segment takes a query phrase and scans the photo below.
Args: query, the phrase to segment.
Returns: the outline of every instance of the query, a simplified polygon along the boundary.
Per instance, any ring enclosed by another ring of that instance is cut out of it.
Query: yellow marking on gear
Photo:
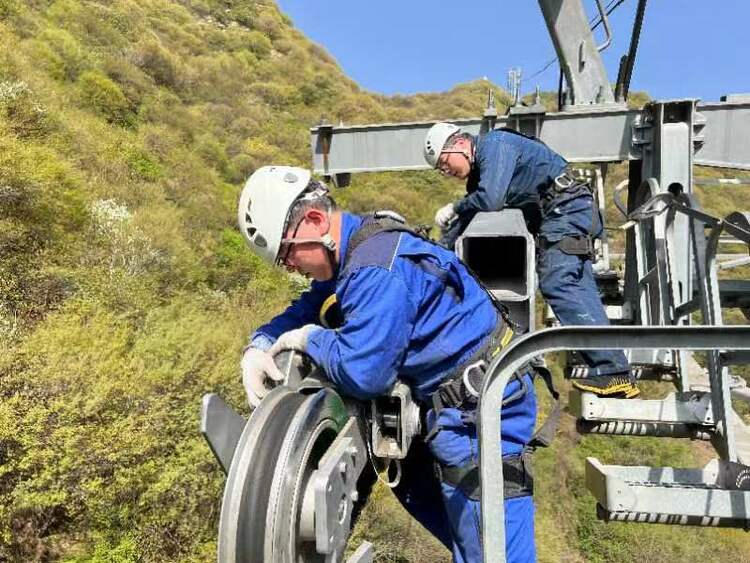
[[[326,314],[331,307],[335,305],[337,301],[337,297],[335,293],[333,293],[325,300],[321,306],[319,315],[319,319],[322,325],[326,328],[331,328],[328,323],[326,319]]]

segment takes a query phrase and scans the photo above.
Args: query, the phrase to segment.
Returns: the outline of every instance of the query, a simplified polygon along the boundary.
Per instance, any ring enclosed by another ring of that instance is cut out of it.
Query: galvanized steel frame
[[[638,349],[648,343],[649,347],[679,350],[715,350],[750,351],[750,326],[650,327],[646,326],[618,327],[575,327],[571,326],[544,330],[531,333],[510,344],[490,365],[478,406],[478,430],[480,446],[480,475],[482,486],[481,502],[484,556],[487,563],[505,563],[505,538],[502,465],[496,462],[502,457],[501,442],[502,399],[507,385],[516,370],[537,355],[563,350]]]
[[[611,34],[606,14],[599,0],[596,1],[607,35],[606,42],[599,47],[595,44],[589,22],[580,0],[539,0],[540,7],[557,55],[560,66],[565,76],[567,85],[567,103],[573,106],[597,104],[614,104],[615,100],[605,67],[599,53],[611,44]]]
[[[423,140],[427,131],[436,121],[343,126],[320,125],[311,129],[311,146],[314,173],[328,176],[353,173],[428,169],[422,154]],[[649,121],[650,112],[619,107],[596,106],[579,110],[544,114],[540,119],[539,138],[571,162],[615,162],[641,159],[643,146],[652,127]],[[695,122],[697,143],[693,164],[750,170],[750,143],[745,142],[750,136],[750,102],[724,102],[720,103],[697,104]],[[450,121],[469,133],[478,134],[486,120],[479,117]],[[535,120],[539,115],[497,117],[494,128],[514,125],[525,118]]]

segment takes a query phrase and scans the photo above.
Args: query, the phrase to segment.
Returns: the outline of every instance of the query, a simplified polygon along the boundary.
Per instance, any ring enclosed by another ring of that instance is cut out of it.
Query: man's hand
[[[301,352],[305,352],[308,338],[310,334],[323,329],[319,326],[314,324],[309,324],[300,328],[289,331],[281,335],[270,349],[268,353],[272,356],[286,350],[293,350]]]
[[[445,230],[450,224],[457,216],[453,202],[443,207],[438,210],[435,216],[435,223],[439,226],[441,230]]]
[[[248,397],[248,402],[253,408],[257,407],[261,400],[272,389],[282,381],[284,377],[283,373],[279,370],[275,363],[271,354],[256,348],[248,347],[245,351],[241,361],[242,381]]]

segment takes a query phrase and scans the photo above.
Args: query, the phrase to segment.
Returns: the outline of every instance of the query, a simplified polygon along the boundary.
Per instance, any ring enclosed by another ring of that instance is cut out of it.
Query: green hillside
[[[495,88],[502,112],[506,93],[484,81],[461,85],[446,93],[387,97],[365,92],[343,74],[328,52],[306,39],[269,0],[26,0],[0,0],[0,562],[64,561],[82,563],[213,561],[223,477],[197,429],[200,396],[214,390],[236,405],[245,403],[238,372],[239,352],[249,331],[280,310],[301,288],[248,253],[234,223],[236,198],[247,175],[267,163],[308,164],[310,126],[321,121],[356,123],[476,116],[489,87]],[[691,443],[578,437],[569,417],[554,448],[537,456],[539,560],[544,561],[750,561],[750,542],[741,532],[600,524],[594,519],[594,501],[583,491],[583,457],[594,454],[604,461],[697,465],[707,454]],[[433,211],[462,191],[460,186],[427,173],[395,173],[355,177],[352,186],[336,194],[341,204],[357,212],[391,207],[415,222],[431,222]],[[377,489],[356,533],[376,540],[380,561],[444,561],[448,556],[415,524],[410,523],[384,489]],[[740,193],[711,201],[731,210]]]

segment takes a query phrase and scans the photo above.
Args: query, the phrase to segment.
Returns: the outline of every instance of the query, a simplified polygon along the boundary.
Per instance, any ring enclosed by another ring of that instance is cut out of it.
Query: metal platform
[[[721,463],[715,459],[702,469],[682,469],[662,467],[605,465],[590,456],[586,461],[585,477],[587,486],[601,508],[599,514],[606,520],[672,524],[749,528],[750,522],[747,518],[750,513],[750,491],[723,489],[721,481]]]
[[[572,402],[571,409],[590,418],[592,424],[634,425],[634,411],[640,411],[644,426],[696,429],[710,439],[720,457],[702,469],[606,466],[593,459],[588,461],[586,482],[600,506],[599,515],[605,519],[637,522],[746,527],[750,518],[750,491],[741,490],[750,478],[750,469],[746,466],[744,425],[728,403],[728,386],[721,372],[714,371],[709,379],[713,393],[676,393],[663,400],[645,400],[591,399],[582,394],[578,403]],[[501,456],[498,432],[502,432],[502,399],[505,389],[513,374],[523,363],[538,355],[559,350],[577,349],[582,350],[619,348],[634,349],[648,342],[650,346],[686,354],[690,351],[729,351],[722,353],[738,354],[750,350],[750,326],[566,327],[545,330],[526,335],[510,344],[490,365],[481,395],[478,412],[482,498],[483,547],[488,563],[504,562],[505,531],[503,503],[495,500],[502,497],[503,476],[493,461]],[[657,435],[630,431],[629,435]],[[732,475],[736,476],[735,484],[727,478]]]
[[[576,390],[571,390],[569,406],[571,413],[578,418],[590,421],[626,421],[695,424],[712,428],[714,423],[710,393],[701,392],[679,393],[670,393],[665,399],[633,399],[601,398],[591,393],[582,393]]]

